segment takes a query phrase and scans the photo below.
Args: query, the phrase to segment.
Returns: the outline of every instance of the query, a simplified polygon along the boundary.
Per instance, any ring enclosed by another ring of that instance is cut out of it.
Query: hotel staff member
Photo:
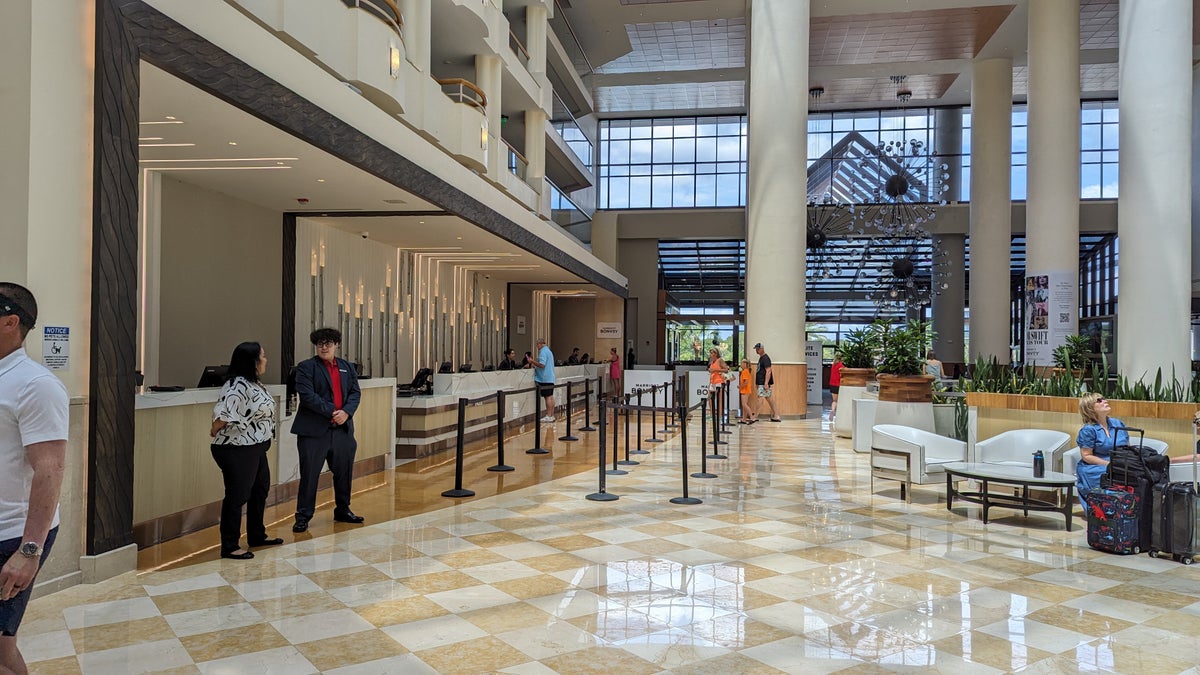
[[[293,532],[305,532],[314,514],[318,481],[323,465],[328,463],[333,479],[335,498],[334,521],[360,524],[365,520],[350,510],[352,475],[357,444],[354,435],[353,417],[360,403],[360,390],[354,366],[335,355],[341,340],[341,332],[331,328],[321,328],[311,333],[310,340],[317,350],[317,355],[297,365],[295,371],[296,390],[300,403],[291,431],[297,435],[300,481]]]

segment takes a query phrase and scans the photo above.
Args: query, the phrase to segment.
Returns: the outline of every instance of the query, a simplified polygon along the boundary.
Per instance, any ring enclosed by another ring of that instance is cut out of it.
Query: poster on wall
[[[807,372],[807,404],[812,405],[821,405],[822,401],[822,341],[806,341],[805,348],[805,357]]]
[[[1025,363],[1030,365],[1049,366],[1053,364],[1053,350],[1058,346],[1064,344],[1066,336],[1072,334],[1074,313],[1071,275],[1063,272],[1051,272],[1046,274],[1026,276],[1025,281],[1024,347],[1025,351]]]
[[[519,335],[526,335],[526,317],[523,315],[516,315],[516,333]]]

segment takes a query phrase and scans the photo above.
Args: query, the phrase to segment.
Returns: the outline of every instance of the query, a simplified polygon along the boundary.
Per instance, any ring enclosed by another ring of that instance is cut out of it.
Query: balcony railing
[[[551,220],[564,228],[589,222],[593,219],[581,209],[561,190],[551,181],[547,179],[546,184],[550,186],[551,212]]]
[[[577,74],[581,77],[585,77],[593,73],[593,69],[579,40],[573,30],[559,1],[555,0],[555,8],[554,17],[550,21],[550,25],[562,43],[576,70]]]
[[[510,48],[514,53],[522,64],[528,69],[530,61],[530,54],[515,33],[510,28],[509,33],[509,44]]]
[[[453,101],[474,107],[483,112],[487,105],[487,98],[485,93],[473,83],[462,78],[435,78],[436,82],[441,85],[443,93]]]
[[[397,35],[403,39],[403,28],[404,22],[402,13],[394,0],[342,0],[347,7],[359,8],[378,18],[392,28]]]
[[[571,112],[559,97],[557,93],[554,93],[554,99],[552,125],[559,133],[567,145],[588,169],[592,170],[593,153],[594,149],[591,141],[586,135]]]
[[[501,139],[507,149],[507,165],[508,171],[523,181],[526,180],[528,169],[528,160],[510,144],[506,140]]]

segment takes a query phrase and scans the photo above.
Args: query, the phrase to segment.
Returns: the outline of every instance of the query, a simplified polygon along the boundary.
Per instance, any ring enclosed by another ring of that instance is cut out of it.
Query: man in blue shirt
[[[534,368],[534,381],[537,393],[545,399],[545,406],[546,414],[540,421],[551,423],[555,422],[554,411],[555,406],[553,397],[555,380],[554,367],[554,357],[544,338],[539,337],[536,341],[536,355],[532,361]]]

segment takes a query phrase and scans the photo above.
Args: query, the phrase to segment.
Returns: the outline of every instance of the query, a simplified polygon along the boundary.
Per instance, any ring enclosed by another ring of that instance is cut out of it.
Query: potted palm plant
[[[1063,344],[1055,348],[1052,353],[1053,364],[1057,373],[1063,373],[1069,371],[1077,377],[1081,377],[1085,368],[1089,365],[1089,354],[1091,350],[1091,342],[1089,337],[1081,335],[1067,335]]]
[[[875,357],[877,349],[876,331],[861,328],[849,331],[843,336],[838,348],[844,366],[841,372],[841,386],[864,386],[875,377]]]
[[[932,384],[934,377],[924,372],[925,361],[922,353],[928,340],[927,331],[921,323],[912,320],[907,326],[897,328],[879,321],[873,326],[878,333],[879,355],[876,378],[879,383],[879,399],[883,401],[906,402],[932,402]]]

